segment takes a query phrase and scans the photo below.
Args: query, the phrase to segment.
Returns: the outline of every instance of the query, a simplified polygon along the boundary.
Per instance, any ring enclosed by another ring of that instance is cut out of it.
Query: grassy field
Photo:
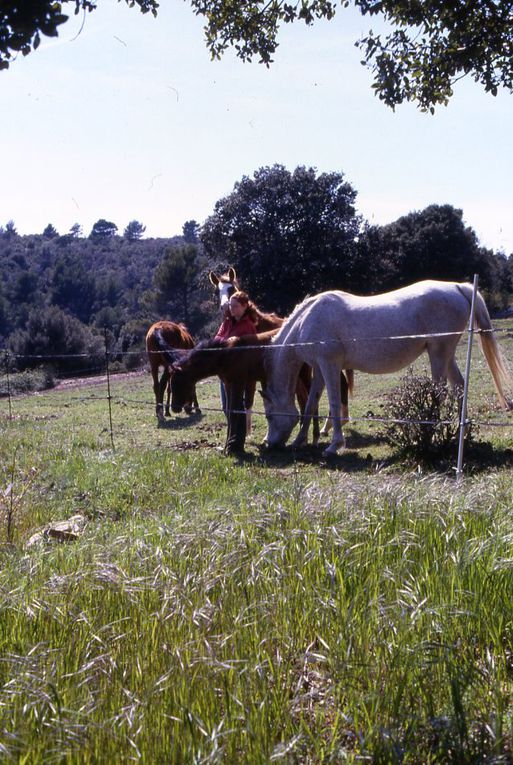
[[[106,383],[0,400],[0,761],[26,763],[413,763],[513,763],[513,449],[511,417],[497,408],[491,381],[479,351],[474,348],[469,414],[480,423],[475,447],[466,454],[464,480],[456,484],[452,459],[431,467],[406,462],[382,436],[382,423],[368,420],[369,413],[379,418],[385,394],[400,378],[357,376],[345,453],[326,462],[320,448],[266,455],[258,448],[266,427],[257,402],[245,460],[234,460],[221,454],[226,431],[216,381],[207,381],[197,389],[203,415],[189,418],[181,414],[157,429],[149,374],[111,379],[112,409],[109,413]],[[47,523],[80,514],[87,520],[83,535],[74,542],[26,547],[28,537]],[[512,323],[498,322],[500,346],[513,358]]]

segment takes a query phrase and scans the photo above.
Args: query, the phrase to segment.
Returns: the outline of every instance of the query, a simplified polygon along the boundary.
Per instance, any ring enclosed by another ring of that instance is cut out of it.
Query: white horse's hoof
[[[337,455],[340,449],[345,449],[345,439],[341,442],[335,443],[330,444],[323,452],[323,456],[330,456]]]

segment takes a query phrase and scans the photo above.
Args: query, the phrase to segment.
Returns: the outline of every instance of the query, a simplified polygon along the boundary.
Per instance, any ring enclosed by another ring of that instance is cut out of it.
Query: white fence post
[[[467,424],[467,405],[471,360],[472,347],[474,327],[475,300],[478,287],[478,276],[476,273],[474,277],[472,298],[468,330],[468,339],[466,364],[464,382],[464,386],[460,417],[459,440],[458,455],[456,473],[457,482],[461,480],[463,472],[463,456],[465,432]]]

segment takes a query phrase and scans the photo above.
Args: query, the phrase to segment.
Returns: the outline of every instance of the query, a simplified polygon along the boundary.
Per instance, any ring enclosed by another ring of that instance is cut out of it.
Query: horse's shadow
[[[294,449],[290,446],[270,449],[264,445],[259,446],[259,453],[257,457],[249,456],[246,461],[252,457],[254,461],[258,460],[259,463],[268,467],[282,468],[294,465],[313,465],[323,468],[348,472],[368,471],[374,462],[369,454],[362,456],[357,450],[376,442],[376,438],[364,437],[358,440],[351,437],[346,449],[340,454],[326,456],[323,453],[329,442],[312,445],[306,445],[299,449]]]
[[[177,416],[162,420],[157,421],[157,428],[167,430],[182,430],[200,423],[204,417],[203,412],[196,412],[185,416]]]
[[[357,430],[345,428],[344,433],[346,440],[346,445],[348,449],[361,449],[368,448],[382,444],[386,442],[386,439],[384,435],[378,431],[374,431],[373,433],[363,433]]]

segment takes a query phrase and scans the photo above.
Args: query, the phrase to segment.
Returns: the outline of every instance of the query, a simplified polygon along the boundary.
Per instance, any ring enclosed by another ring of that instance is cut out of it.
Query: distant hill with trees
[[[218,309],[208,277],[208,270],[225,270],[229,264],[236,268],[243,285],[262,308],[286,314],[308,294],[333,288],[371,295],[426,278],[471,281],[475,272],[492,313],[506,309],[513,293],[513,257],[481,247],[474,231],[463,223],[463,212],[449,205],[432,205],[420,211],[413,211],[386,226],[370,226],[357,214],[355,205],[357,193],[342,173],[317,173],[314,168],[298,167],[292,173],[280,165],[262,168],[236,183],[231,193],[219,201],[201,227],[195,220],[185,222],[179,235],[166,238],[144,238],[145,226],[135,219],[120,234],[116,223],[100,218],[86,236],[77,222],[63,235],[49,222],[41,234],[19,235],[14,220],[0,226],[0,363],[7,363],[21,369],[49,362],[58,374],[91,370],[103,363],[106,341],[111,355],[127,369],[142,363],[145,335],[150,324],[162,317],[185,322],[196,339],[214,335],[219,322]]]

